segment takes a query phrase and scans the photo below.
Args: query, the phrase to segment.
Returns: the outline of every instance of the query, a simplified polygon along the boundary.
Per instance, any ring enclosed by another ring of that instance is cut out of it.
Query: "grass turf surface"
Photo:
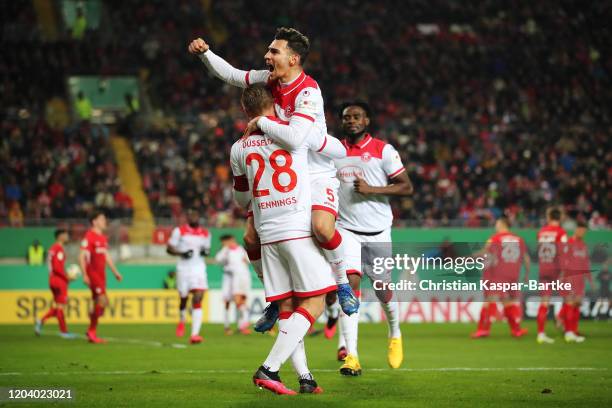
[[[360,326],[360,359],[365,373],[360,377],[343,377],[338,374],[339,363],[335,361],[336,338],[332,342],[320,336],[307,338],[306,344],[309,364],[324,393],[320,395],[277,396],[251,385],[251,376],[266,356],[273,342],[273,337],[261,335],[225,337],[221,325],[203,325],[204,344],[175,349],[171,344],[186,344],[186,339],[174,338],[174,327],[169,325],[104,325],[103,319],[98,334],[116,339],[104,345],[91,345],[81,339],[64,340],[55,335],[56,325],[52,320],[45,328],[48,334],[37,339],[29,326],[0,326],[0,387],[73,388],[76,400],[68,406],[106,407],[117,406],[167,407],[172,406],[242,406],[246,407],[295,406],[360,406],[364,407],[415,406],[516,406],[526,404],[544,406],[609,406],[612,399],[612,324],[605,322],[584,322],[580,330],[588,337],[584,344],[567,344],[556,334],[557,343],[552,345],[536,345],[534,323],[528,321],[529,335],[520,340],[509,338],[507,326],[500,323],[494,325],[491,338],[473,341],[468,336],[474,325],[456,324],[435,324],[403,325],[405,358],[402,370],[392,371],[386,367],[386,326],[382,324],[365,324]],[[298,389],[293,369],[287,363],[280,372],[289,388]],[[85,326],[73,325],[70,329],[76,333],[85,332]],[[20,402],[17,406],[41,406],[40,402]],[[0,402],[0,406],[14,406],[13,402]],[[549,322],[549,334],[555,331]],[[61,406],[67,402],[49,403]]]

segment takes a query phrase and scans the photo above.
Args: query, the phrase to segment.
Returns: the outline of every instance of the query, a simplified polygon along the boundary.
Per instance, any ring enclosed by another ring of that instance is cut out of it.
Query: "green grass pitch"
[[[580,330],[588,337],[584,344],[565,344],[558,333],[554,345],[536,345],[534,334],[534,322],[528,322],[529,336],[519,340],[510,338],[505,324],[494,324],[491,338],[473,341],[468,336],[475,326],[462,324],[403,324],[405,358],[402,370],[388,370],[386,360],[386,326],[382,324],[365,324],[360,326],[360,358],[364,371],[363,376],[354,378],[342,377],[337,371],[339,364],[335,359],[336,339],[330,341],[320,336],[307,338],[306,344],[310,367],[325,393],[319,395],[277,396],[251,385],[251,375],[265,358],[274,340],[269,335],[224,336],[221,325],[203,325],[204,344],[175,348],[173,344],[185,345],[187,340],[174,338],[174,327],[170,325],[105,325],[102,319],[98,335],[113,338],[107,345],[91,345],[81,339],[64,340],[51,333],[57,330],[53,320],[46,326],[46,336],[34,337],[31,326],[0,326],[0,387],[71,387],[75,392],[76,401],[50,403],[55,406],[111,407],[126,406],[160,407],[181,406],[213,407],[230,406],[240,407],[303,406],[347,407],[431,407],[520,406],[556,407],[563,406],[610,406],[612,399],[612,324],[605,322],[584,322]],[[297,389],[297,381],[290,365],[286,364],[280,374],[289,387]],[[42,406],[40,402],[4,402],[0,406]],[[73,325],[71,329],[76,333],[83,333],[86,327]],[[554,332],[553,324],[549,322],[549,334]]]

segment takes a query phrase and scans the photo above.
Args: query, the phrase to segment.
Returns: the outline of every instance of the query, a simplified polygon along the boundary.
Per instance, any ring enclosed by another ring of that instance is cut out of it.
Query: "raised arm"
[[[235,68],[221,57],[214,54],[207,43],[203,39],[199,38],[192,41],[188,48],[189,52],[198,56],[207,68],[210,73],[225,82],[231,85],[243,88],[256,83],[266,83],[269,76],[269,71],[265,70],[254,70],[246,71]]]

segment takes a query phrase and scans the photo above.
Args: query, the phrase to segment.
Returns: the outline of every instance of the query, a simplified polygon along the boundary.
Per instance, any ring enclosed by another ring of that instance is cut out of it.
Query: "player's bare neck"
[[[92,227],[92,231],[96,233],[96,234],[100,234],[101,236],[102,232],[101,229],[100,229],[96,227]]]
[[[296,67],[291,69],[288,72],[280,78],[281,84],[285,86],[289,85],[294,81],[302,74],[303,70],[301,67]]]
[[[548,225],[550,226],[557,227],[561,224],[557,221],[549,221]]]

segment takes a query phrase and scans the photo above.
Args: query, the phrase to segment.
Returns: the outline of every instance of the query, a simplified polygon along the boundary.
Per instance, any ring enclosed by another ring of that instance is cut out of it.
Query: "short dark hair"
[[[54,233],[54,237],[57,239],[61,234],[69,232],[66,229],[62,228],[57,228]]]
[[[229,234],[225,234],[220,237],[220,241],[225,241],[231,239],[235,238],[234,237],[233,235]]]
[[[497,220],[502,222],[509,228],[511,227],[511,223],[509,218],[507,216],[503,215],[498,218],[499,219]]]
[[[548,213],[548,217],[552,220],[556,221],[560,221],[561,219],[561,211],[557,208],[551,208]]]
[[[577,221],[577,227],[587,228],[588,230],[588,225],[586,221],[581,219],[582,220]]]
[[[342,119],[343,113],[346,108],[355,106],[360,108],[363,109],[367,117],[370,118],[371,116],[371,109],[369,105],[369,104],[364,101],[354,101],[350,102],[347,102],[342,104],[339,112],[340,119]]]
[[[277,40],[287,40],[287,46],[297,54],[300,56],[300,64],[304,65],[309,53],[310,46],[310,42],[308,38],[300,32],[293,28],[281,27],[277,29],[274,39]]]
[[[264,109],[274,104],[274,99],[269,89],[261,84],[253,85],[248,87],[243,90],[241,98],[241,102],[246,114],[250,117],[254,117],[260,115]]]
[[[90,225],[96,219],[100,216],[105,215],[105,212],[102,210],[95,210],[94,213],[93,211],[89,217],[89,219]]]

